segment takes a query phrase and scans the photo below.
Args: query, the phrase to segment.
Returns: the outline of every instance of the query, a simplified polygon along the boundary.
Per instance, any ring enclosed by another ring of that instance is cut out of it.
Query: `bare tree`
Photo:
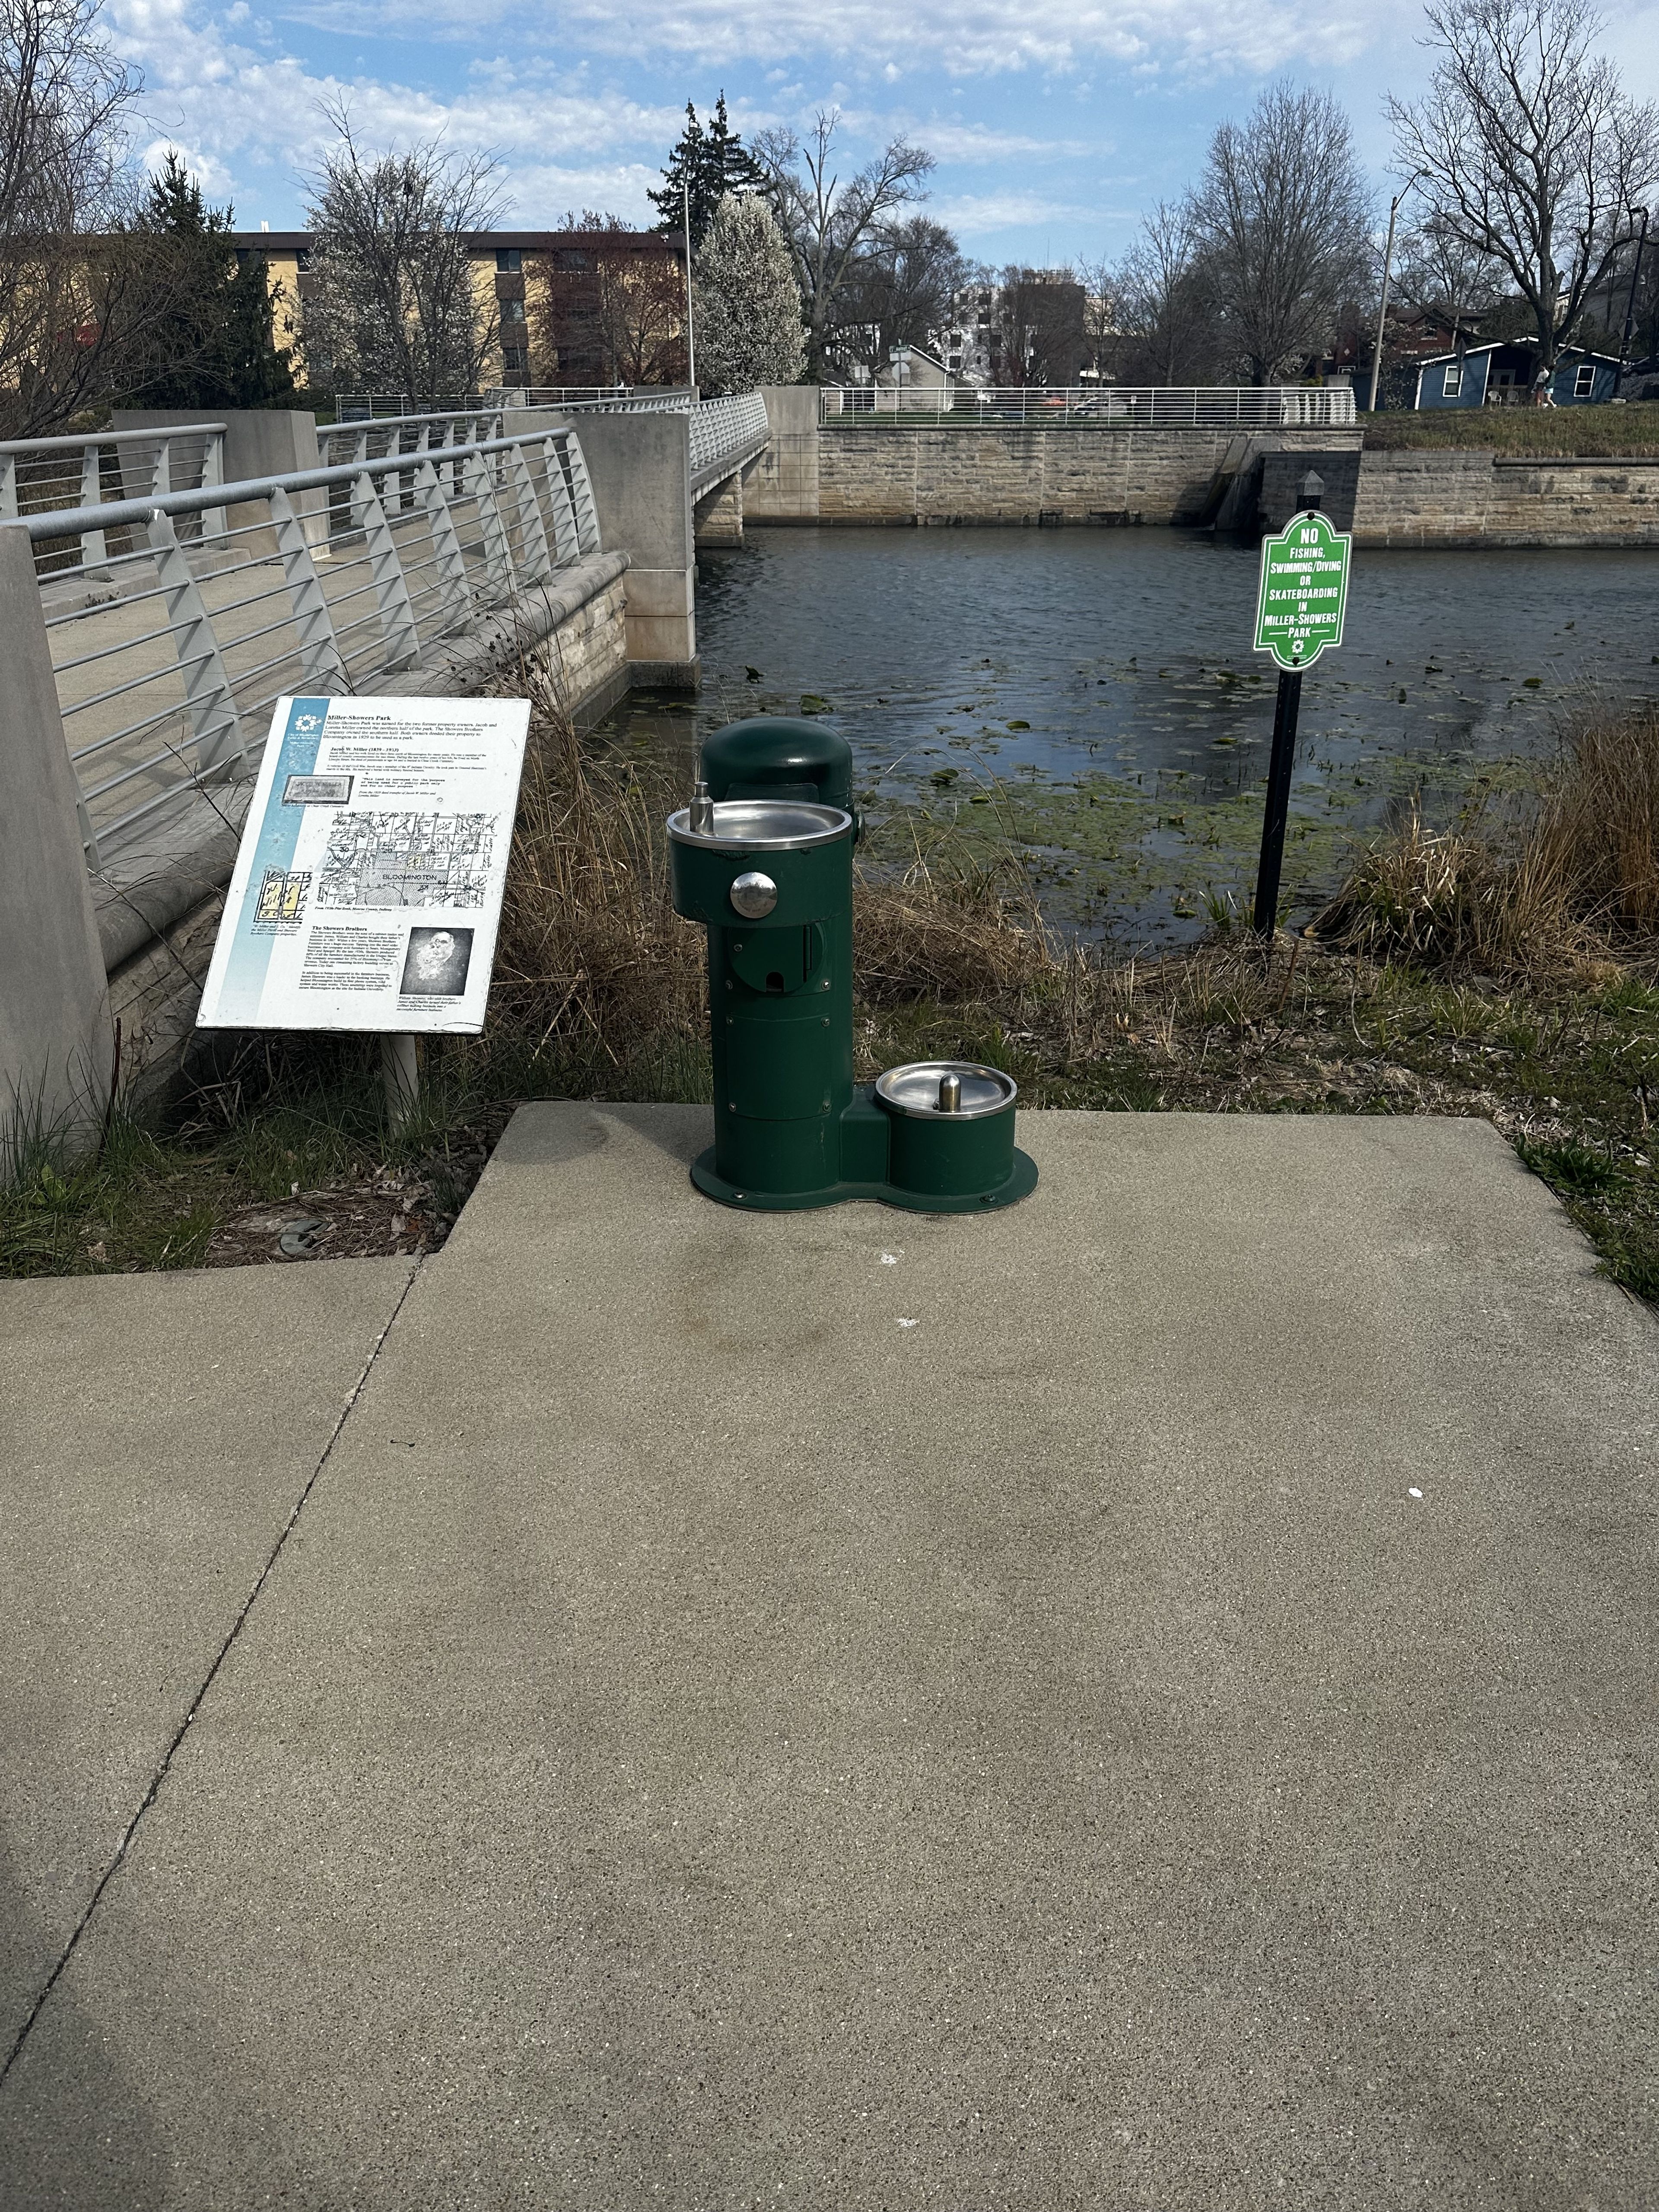
[[[1225,337],[1255,383],[1262,384],[1325,349],[1344,305],[1366,287],[1371,259],[1370,204],[1344,111],[1329,94],[1279,84],[1264,89],[1245,125],[1223,124],[1212,140],[1206,173],[1190,203],[1196,246]]]
[[[751,149],[766,177],[766,187],[791,256],[806,331],[806,381],[823,381],[846,295],[860,255],[899,207],[919,198],[934,165],[933,156],[899,137],[843,182],[833,167],[839,110],[819,111],[804,148],[792,131],[773,131],[757,135]]]
[[[1096,378],[1103,378],[1109,373],[1109,364],[1119,348],[1123,325],[1123,306],[1116,268],[1103,258],[1092,261],[1080,260],[1076,266],[1076,274],[1084,289],[1084,334],[1085,365]]]
[[[1627,99],[1612,63],[1589,52],[1601,21],[1583,0],[1431,0],[1429,46],[1441,54],[1426,96],[1418,103],[1388,100],[1400,166],[1418,170],[1435,218],[1463,247],[1501,264],[1529,308],[1547,368],[1581,316],[1587,299],[1636,234],[1631,212],[1659,176],[1659,119],[1653,107]]]
[[[470,234],[495,228],[500,216],[496,160],[486,154],[455,155],[432,140],[402,151],[371,157],[358,144],[345,106],[325,110],[340,141],[310,180],[313,284],[305,307],[302,337],[310,381],[390,393],[421,409],[464,397],[476,388],[499,331],[494,300],[474,290],[469,249]]]
[[[1472,247],[1437,215],[1432,213],[1401,240],[1395,286],[1397,299],[1419,311],[1443,318],[1450,325],[1454,343],[1497,303],[1504,290],[1503,270],[1495,258]]]
[[[130,336],[165,313],[166,301],[143,282],[143,257],[126,234],[137,193],[127,170],[125,118],[138,88],[109,49],[99,21],[99,0],[0,0],[0,420],[7,434],[44,434],[122,381],[122,357]]]
[[[872,372],[882,368],[899,344],[931,348],[950,321],[955,297],[964,282],[966,266],[951,231],[927,216],[915,214],[907,220],[882,227],[852,264],[843,291],[830,350],[836,365],[853,362]]]
[[[1190,209],[1183,204],[1160,203],[1143,218],[1140,233],[1118,267],[1115,280],[1125,337],[1120,349],[1120,376],[1131,384],[1193,385],[1215,374],[1217,343],[1214,308],[1199,256],[1197,237]]]

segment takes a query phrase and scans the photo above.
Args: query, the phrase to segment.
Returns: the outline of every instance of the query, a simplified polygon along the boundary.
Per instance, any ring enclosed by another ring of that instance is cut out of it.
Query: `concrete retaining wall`
[[[581,439],[603,545],[624,550],[629,557],[626,593],[627,656],[636,686],[696,691],[700,679],[696,635],[694,524],[690,454],[690,416],[677,413],[576,413],[529,410],[512,417],[515,432],[545,427],[569,427]]]

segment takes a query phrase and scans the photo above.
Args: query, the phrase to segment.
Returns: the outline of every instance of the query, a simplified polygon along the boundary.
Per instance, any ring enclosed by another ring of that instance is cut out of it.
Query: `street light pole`
[[[1639,214],[1641,227],[1638,240],[1621,338],[1620,356],[1615,374],[1613,396],[1618,397],[1634,330],[1634,307],[1649,218],[1648,209],[1629,210],[1633,216]]]
[[[685,261],[686,313],[686,329],[688,349],[688,385],[694,392],[696,387],[691,252],[689,200],[689,179],[683,178],[683,209]]]
[[[1392,255],[1398,210],[1405,198],[1425,173],[1419,168],[1408,180],[1391,202],[1382,275],[1381,301],[1366,412],[1376,412],[1390,280]]]

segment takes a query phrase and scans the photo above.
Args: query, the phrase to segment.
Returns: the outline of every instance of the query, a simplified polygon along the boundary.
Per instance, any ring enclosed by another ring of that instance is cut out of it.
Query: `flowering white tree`
[[[434,141],[375,157],[358,143],[345,106],[325,109],[339,137],[311,179],[312,283],[305,301],[303,337],[309,380],[336,388],[392,395],[417,410],[453,404],[476,388],[499,331],[495,309],[473,289],[469,240],[498,222],[497,161],[486,153],[460,157]]]
[[[696,347],[699,386],[714,393],[751,390],[762,385],[793,384],[799,380],[805,359],[801,302],[786,244],[768,204],[757,196],[727,194],[719,203],[695,262]]]

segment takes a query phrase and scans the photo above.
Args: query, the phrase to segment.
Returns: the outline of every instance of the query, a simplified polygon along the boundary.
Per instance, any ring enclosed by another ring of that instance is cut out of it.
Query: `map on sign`
[[[1297,672],[1310,665],[1324,648],[1341,645],[1352,543],[1351,536],[1334,531],[1323,514],[1310,513],[1295,515],[1282,533],[1263,541],[1255,650],[1270,653],[1282,669]]]
[[[395,908],[427,906],[483,907],[489,887],[495,818],[491,814],[341,812],[334,819],[323,859],[316,898],[319,907]]]

